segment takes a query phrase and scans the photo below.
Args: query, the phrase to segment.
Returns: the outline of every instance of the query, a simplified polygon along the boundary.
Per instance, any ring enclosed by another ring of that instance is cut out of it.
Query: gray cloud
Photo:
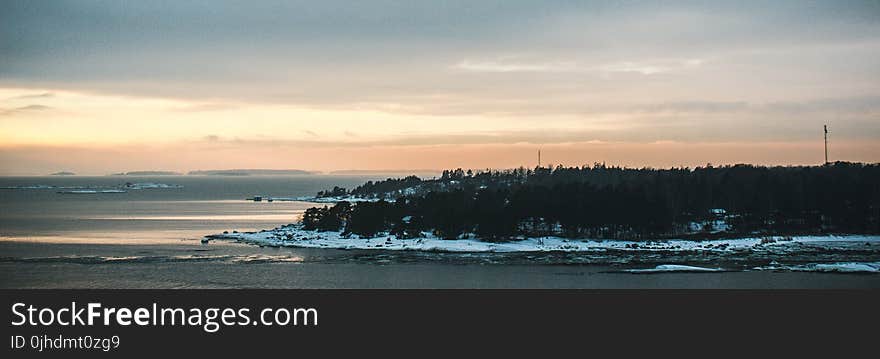
[[[206,103],[204,104],[190,105],[171,108],[170,110],[176,112],[206,112],[221,111],[233,109],[237,108],[238,106],[228,103]]]
[[[52,107],[43,105],[35,104],[30,105],[22,106],[9,109],[0,109],[0,115],[9,116],[17,114],[38,111],[44,111],[53,109]]]
[[[55,94],[50,92],[43,92],[45,93],[32,94],[17,96],[9,98],[8,100],[27,100],[36,99],[47,98],[51,98],[55,96]]]
[[[31,104],[33,105],[28,105],[20,107],[13,109],[16,111],[40,111],[52,109],[50,108],[52,107],[43,105],[35,104]]]

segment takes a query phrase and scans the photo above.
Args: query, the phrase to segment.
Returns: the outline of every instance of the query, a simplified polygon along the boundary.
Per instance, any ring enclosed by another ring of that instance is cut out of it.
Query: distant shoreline
[[[328,172],[310,171],[303,171],[304,173],[297,173],[293,172],[287,173],[243,173],[237,172],[204,174],[200,173],[143,173],[133,172],[106,174],[75,174],[77,173],[65,174],[0,174],[0,178],[33,177],[176,177],[246,177],[299,176],[325,176],[348,177],[371,177],[375,178],[384,177],[389,173],[368,173],[352,174]]]
[[[182,173],[170,171],[135,171],[131,172],[126,172],[110,174],[109,176],[173,176],[182,175]]]
[[[295,169],[226,169],[224,170],[199,170],[189,171],[186,175],[210,175],[233,176],[267,175],[310,175],[317,174],[317,172]]]

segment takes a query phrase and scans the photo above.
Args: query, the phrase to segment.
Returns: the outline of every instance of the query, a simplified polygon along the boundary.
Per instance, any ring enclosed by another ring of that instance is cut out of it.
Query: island
[[[306,209],[298,222],[259,232],[214,234],[207,239],[228,239],[260,245],[320,248],[483,252],[546,252],[643,251],[669,253],[713,251],[737,258],[756,258],[762,255],[795,256],[805,253],[824,253],[866,265],[869,271],[876,271],[880,266],[873,258],[880,243],[880,165],[839,162],[822,166],[767,167],[748,165],[662,169],[595,166],[473,171],[447,170],[438,178],[426,180],[413,176],[367,182],[351,190],[337,187],[319,192],[311,200],[328,204]]]

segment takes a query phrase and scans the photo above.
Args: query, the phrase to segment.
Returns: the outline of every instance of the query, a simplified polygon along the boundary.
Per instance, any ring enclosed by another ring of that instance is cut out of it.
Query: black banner
[[[669,352],[699,348],[747,353],[760,347],[793,352],[827,349],[835,353],[860,349],[873,350],[880,313],[880,290],[826,291],[635,290],[631,291],[552,290],[2,290],[5,352],[15,357],[71,356],[190,355],[246,355],[271,352],[294,356],[393,353],[416,356],[432,353],[524,353]],[[96,315],[88,326],[89,310]]]

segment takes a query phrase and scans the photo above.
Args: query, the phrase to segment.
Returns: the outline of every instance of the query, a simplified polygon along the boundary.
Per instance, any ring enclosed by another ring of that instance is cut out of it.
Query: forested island
[[[444,171],[439,178],[424,179],[414,176],[367,183],[350,190],[338,187],[318,193],[318,197],[340,197],[336,205],[308,208],[303,216],[302,225],[305,230],[333,231],[369,238],[384,233],[400,238],[417,238],[429,233],[442,239],[475,238],[485,241],[501,241],[548,236],[601,239],[640,240],[679,238],[702,239],[773,235],[880,234],[880,164],[837,162],[821,166],[768,167],[748,165],[665,169],[613,167],[602,164],[579,167],[545,167],[473,171],[460,169]],[[346,197],[372,200],[352,203]]]

